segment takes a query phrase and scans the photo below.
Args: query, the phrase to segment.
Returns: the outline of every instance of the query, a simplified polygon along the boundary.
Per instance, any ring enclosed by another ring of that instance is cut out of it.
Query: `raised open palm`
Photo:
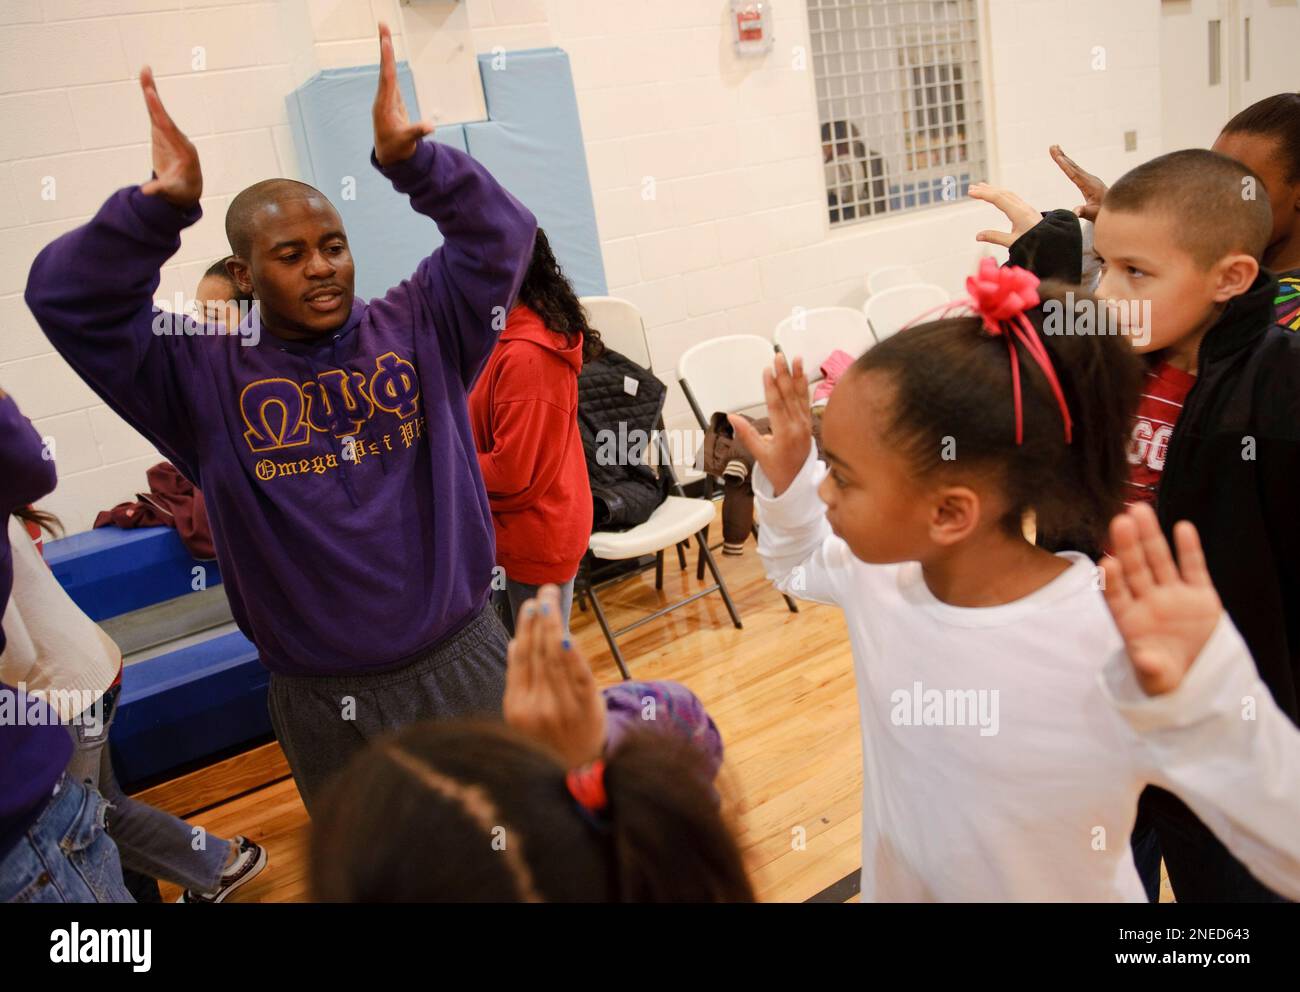
[[[543,585],[535,598],[524,603],[516,619],[516,635],[509,644],[503,712],[506,723],[551,748],[570,767],[577,767],[601,756],[606,737],[606,708],[590,667],[576,645],[565,635],[561,618],[559,589],[553,585]]]
[[[140,72],[139,78],[151,122],[152,165],[155,176],[141,186],[142,193],[159,196],[180,207],[189,207],[198,203],[202,192],[203,182],[198,154],[194,145],[180,130],[165,109],[159,96],[151,69],[146,65]]]
[[[406,159],[414,153],[420,140],[433,132],[434,126],[426,121],[411,123],[398,85],[395,55],[390,29],[382,21],[379,26],[380,50],[380,77],[373,108],[374,145],[376,158],[380,165],[387,165]]]
[[[761,434],[745,417],[729,413],[728,418],[738,440],[754,458],[772,485],[775,497],[781,495],[798,474],[806,460],[813,441],[812,420],[808,381],[803,369],[801,358],[795,357],[792,370],[783,354],[776,354],[771,371],[764,369],[763,380],[766,405],[771,434]]]
[[[1105,599],[1125,644],[1139,684],[1148,695],[1159,695],[1176,689],[1209,639],[1222,615],[1222,606],[1211,581],[1195,526],[1185,520],[1176,524],[1174,534],[1179,563],[1175,564],[1154,512],[1147,504],[1138,504],[1113,519],[1110,529],[1113,556],[1103,561]]]

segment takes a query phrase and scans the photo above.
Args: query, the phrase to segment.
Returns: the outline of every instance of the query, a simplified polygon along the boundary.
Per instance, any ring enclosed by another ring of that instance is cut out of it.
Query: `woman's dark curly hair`
[[[582,359],[585,364],[599,357],[605,350],[598,331],[589,326],[583,309],[571,285],[561,269],[544,231],[538,227],[531,262],[519,292],[518,301],[534,310],[549,329],[566,335],[571,340],[576,335],[582,336]]]

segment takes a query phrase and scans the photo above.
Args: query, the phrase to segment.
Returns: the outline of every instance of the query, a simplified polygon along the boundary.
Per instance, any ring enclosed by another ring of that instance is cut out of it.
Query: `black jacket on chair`
[[[1281,709],[1300,725],[1300,336],[1273,323],[1277,278],[1263,269],[1249,290],[1230,301],[1218,322],[1205,334],[1198,356],[1197,381],[1188,394],[1170,440],[1156,505],[1162,529],[1171,543],[1175,522],[1188,519],[1198,528],[1209,572],[1224,606],[1249,647],[1261,677]],[[1041,275],[1080,281],[1081,252],[1077,218],[1058,209],[1011,247],[1010,261]]]
[[[657,376],[619,353],[606,349],[600,357],[583,365],[578,382],[578,422],[587,462],[593,500],[595,530],[620,530],[644,523],[664,500],[666,489],[648,462],[650,445],[654,443],[667,390]]]

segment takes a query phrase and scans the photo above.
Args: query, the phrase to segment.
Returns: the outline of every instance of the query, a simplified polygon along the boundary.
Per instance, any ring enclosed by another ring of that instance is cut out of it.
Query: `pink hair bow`
[[[1025,311],[1040,304],[1038,291],[1039,279],[1030,271],[1014,266],[998,266],[994,259],[985,257],[981,262],[978,273],[966,279],[967,297],[927,310],[904,328],[913,326],[932,313],[942,310],[945,316],[953,309],[965,307],[981,317],[986,333],[1006,339],[1010,358],[1016,426],[1016,444],[1023,444],[1023,417],[1019,359],[1015,341],[1019,341],[1042,370],[1057,401],[1063,418],[1065,443],[1072,441],[1072,422],[1063,392],[1046,349]]]

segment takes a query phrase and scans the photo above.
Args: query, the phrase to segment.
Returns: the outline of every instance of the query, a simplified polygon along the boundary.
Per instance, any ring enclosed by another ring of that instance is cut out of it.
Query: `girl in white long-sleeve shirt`
[[[1099,336],[1039,338],[1036,329],[1036,279],[1017,269],[987,270],[968,285],[978,316],[942,319],[908,329],[868,351],[834,392],[823,422],[825,465],[811,448],[807,382],[797,362],[793,377],[781,357],[765,383],[773,434],[762,438],[740,417],[733,424],[759,463],[755,478],[762,555],[769,576],[782,591],[842,607],[846,614],[859,692],[864,763],[862,900],[1144,900],[1128,843],[1139,793],[1151,781],[1178,793],[1265,884],[1294,899],[1300,890],[1300,736],[1276,707],[1208,582],[1190,524],[1178,536],[1183,582],[1146,507],[1116,520],[1110,538],[1119,558],[1103,573],[1089,559],[1102,545],[1125,475],[1124,441],[1138,382],[1127,343]],[[1039,544],[1024,540],[1021,523],[1034,510]],[[1127,554],[1132,582],[1115,581]],[[1137,569],[1144,548],[1159,567]]]

